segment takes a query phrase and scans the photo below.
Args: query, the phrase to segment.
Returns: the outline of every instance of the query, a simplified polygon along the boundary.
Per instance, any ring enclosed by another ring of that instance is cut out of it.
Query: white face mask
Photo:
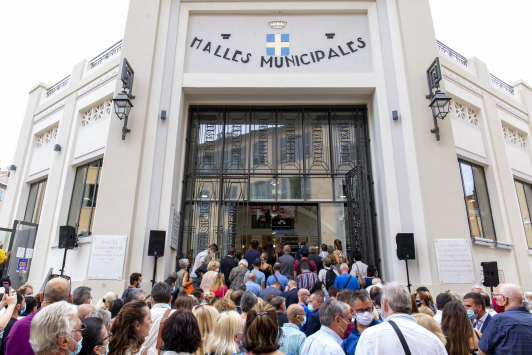
[[[365,312],[361,314],[356,314],[356,321],[359,323],[364,326],[368,326],[374,319],[374,317],[373,312]]]

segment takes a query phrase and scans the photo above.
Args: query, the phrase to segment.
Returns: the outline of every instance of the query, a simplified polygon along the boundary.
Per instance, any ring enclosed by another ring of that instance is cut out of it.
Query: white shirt
[[[155,347],[150,347],[147,352],[146,355],[158,355],[158,352]],[[125,354],[128,355],[138,355],[142,354],[143,349],[144,351],[145,346],[143,345],[137,353],[132,354],[130,350],[127,350]]]
[[[201,252],[196,256],[194,264],[190,274],[190,276],[194,278],[199,277],[195,274],[195,270],[199,267],[199,263],[201,262],[205,263],[206,260],[209,253],[207,250],[203,250],[205,251]]]
[[[345,355],[345,353],[341,347],[343,341],[333,330],[326,326],[322,326],[320,330],[307,338],[303,344],[301,351],[301,355]]]
[[[497,314],[498,314],[497,312],[490,308],[491,309],[486,309],[486,312],[492,316],[492,317],[496,315]]]
[[[378,283],[378,284],[368,286],[367,288],[366,286],[366,290],[369,294],[370,292],[370,290],[374,287],[378,287],[382,289],[383,286],[382,283]]]
[[[149,346],[156,347],[159,330],[160,323],[165,311],[172,308],[167,304],[163,304],[159,303],[152,306],[151,311],[151,318],[153,322],[151,323],[150,328],[149,335],[145,339],[143,346]],[[169,313],[171,314],[176,310],[173,310]]]
[[[489,314],[489,313],[486,312],[484,316],[479,319],[475,320],[475,328],[480,331],[485,321]]]
[[[415,319],[409,315],[405,314],[395,314],[388,317],[385,322],[366,329],[362,334],[358,342],[355,355],[392,354],[405,354],[398,336],[388,321],[393,320],[397,325],[401,331],[404,337],[412,355],[423,355],[427,354],[436,355],[447,355],[447,352],[442,342],[436,336],[426,329],[416,323]]]
[[[319,271],[318,277],[319,281],[324,282],[325,282],[327,272],[330,268],[324,265],[324,267],[323,269]]]
[[[433,319],[437,322],[440,327],[441,325],[442,318],[443,312],[444,311],[439,310],[438,309],[436,313],[433,317]]]
[[[367,271],[368,265],[362,262],[362,261],[358,261],[352,265],[352,268],[350,274],[351,275],[354,277],[358,276],[357,275],[357,267],[361,274],[362,279],[363,278],[367,277]]]

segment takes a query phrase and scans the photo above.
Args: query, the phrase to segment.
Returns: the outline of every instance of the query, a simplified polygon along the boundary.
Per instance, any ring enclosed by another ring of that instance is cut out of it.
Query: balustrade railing
[[[437,44],[438,50],[454,59],[460,63],[461,64],[467,66],[468,62],[467,58],[463,56],[449,47],[445,45],[441,42],[437,40]]]
[[[103,52],[92,59],[91,58],[90,68],[92,69],[97,66],[101,64],[104,61],[118,53],[121,52],[122,48],[122,40],[119,41],[112,46],[104,51]]]
[[[491,80],[493,84],[503,89],[512,95],[514,95],[514,87],[506,83],[492,74],[490,74]]]
[[[70,77],[70,75],[55,84],[46,91],[46,98],[50,97],[53,94],[58,91],[62,88],[68,85]]]

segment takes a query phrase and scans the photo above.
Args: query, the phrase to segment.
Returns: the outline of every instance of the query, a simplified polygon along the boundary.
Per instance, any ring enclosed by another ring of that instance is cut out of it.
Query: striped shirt
[[[300,289],[304,288],[310,291],[314,285],[318,282],[318,278],[316,274],[310,271],[306,270],[299,275],[298,275],[296,280],[297,286]]]

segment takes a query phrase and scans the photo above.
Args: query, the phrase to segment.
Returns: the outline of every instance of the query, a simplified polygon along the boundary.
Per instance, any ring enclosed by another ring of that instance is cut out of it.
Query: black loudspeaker
[[[78,246],[77,243],[76,230],[74,227],[70,226],[66,225],[68,226],[60,226],[60,232],[58,246],[59,249],[72,249]]]
[[[166,231],[151,230],[150,233],[148,251],[148,256],[155,256],[160,257],[164,256],[165,239],[166,235]]]
[[[497,262],[481,262],[481,265],[483,269],[484,283],[483,281],[484,286],[491,287],[496,287],[499,285],[499,281],[498,268]]]
[[[414,234],[412,233],[398,233],[396,236],[397,252],[397,256],[399,260],[411,260],[415,259],[415,255]]]

